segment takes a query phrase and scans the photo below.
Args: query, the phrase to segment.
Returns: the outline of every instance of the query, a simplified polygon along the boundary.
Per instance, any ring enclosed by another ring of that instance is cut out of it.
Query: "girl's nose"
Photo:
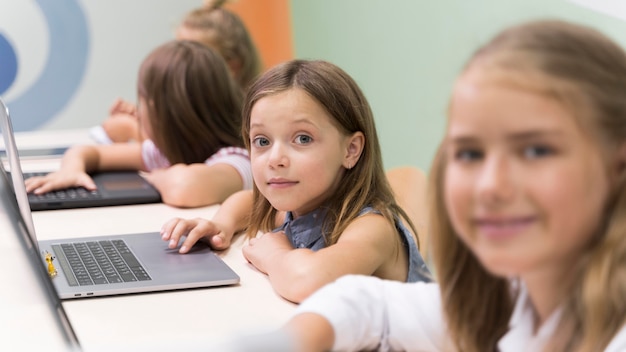
[[[286,153],[286,148],[280,143],[274,143],[271,148],[269,160],[269,166],[272,168],[279,168],[288,166],[288,159]]]
[[[514,193],[514,176],[512,172],[512,167],[506,158],[496,157],[491,157],[485,161],[479,175],[476,186],[478,196],[481,201],[488,205],[497,205],[507,201],[511,198]]]

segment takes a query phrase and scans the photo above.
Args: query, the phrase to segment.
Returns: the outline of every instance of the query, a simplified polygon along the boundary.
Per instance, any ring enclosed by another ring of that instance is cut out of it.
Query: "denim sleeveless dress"
[[[273,232],[284,231],[294,248],[307,248],[316,251],[326,246],[322,232],[322,226],[325,218],[326,210],[320,208],[294,220],[292,212],[287,212],[283,225],[273,230]],[[406,281],[411,282],[423,281],[428,282],[432,281],[430,272],[425,263],[417,247],[417,245],[410,231],[396,218],[395,226],[402,240],[403,245],[408,254],[409,262],[409,266],[408,275]],[[360,211],[359,216],[369,213],[379,213],[371,207],[367,206]]]

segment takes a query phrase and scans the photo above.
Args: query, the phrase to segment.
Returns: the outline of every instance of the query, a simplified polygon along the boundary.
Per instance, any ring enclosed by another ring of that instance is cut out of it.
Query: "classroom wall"
[[[334,62],[351,74],[363,89],[373,109],[381,142],[385,167],[409,164],[428,170],[435,151],[444,131],[447,101],[454,80],[466,60],[476,48],[504,26],[532,18],[562,18],[592,25],[626,45],[626,22],[566,0],[315,0],[291,0],[295,53],[296,57],[323,59]],[[580,3],[592,3],[597,8],[604,5],[620,8],[626,13],[626,5],[623,0],[579,0]],[[615,16],[615,11],[605,11]]]
[[[225,7],[237,14],[245,24],[259,52],[264,70],[294,57],[293,46],[293,40],[290,7],[290,0],[232,0],[225,3]]]
[[[174,29],[187,12],[202,5],[203,0],[106,0],[0,0],[0,95],[8,105],[12,116],[15,130],[84,128],[99,124],[107,115],[109,107],[117,96],[135,102],[136,79],[138,68],[145,56],[160,43],[174,38]],[[293,44],[288,0],[230,0],[225,6],[242,16],[259,48],[265,67],[293,58]]]
[[[98,124],[107,116],[109,107],[117,96],[134,101],[136,96],[136,75],[141,61],[155,46],[174,37],[174,29],[186,12],[199,5],[201,0],[129,0],[0,0],[0,95],[9,106],[15,131],[88,127]]]
[[[619,13],[626,14],[626,6],[619,0],[359,0],[236,0],[233,6],[243,11],[243,18],[259,17],[251,27],[278,28],[279,33],[261,40],[283,41],[293,39],[293,48],[287,44],[273,63],[292,56],[300,58],[328,60],[345,69],[362,87],[374,111],[386,168],[407,164],[428,170],[436,147],[444,131],[447,100],[454,80],[466,59],[475,48],[504,26],[531,18],[556,17],[593,25],[626,46],[626,23],[614,16]],[[158,44],[173,37],[173,29],[186,12],[201,4],[201,0],[0,0],[0,95],[8,103],[16,130],[84,128],[98,124],[106,117],[109,106],[117,96],[134,101],[136,73],[143,58]],[[261,10],[249,9],[248,4],[258,7],[260,1],[281,7],[282,20],[267,13],[269,5]],[[291,33],[280,32],[286,23],[291,23]],[[579,4],[592,4],[598,12]],[[602,10],[601,6],[612,6],[617,9]]]

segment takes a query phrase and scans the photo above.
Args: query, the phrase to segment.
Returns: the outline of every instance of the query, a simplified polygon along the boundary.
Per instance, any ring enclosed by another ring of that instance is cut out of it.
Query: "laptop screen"
[[[8,109],[2,100],[0,100],[0,126],[11,172],[10,175],[12,179],[14,192],[22,219],[24,220],[25,224],[35,246],[37,246],[37,241],[27,194],[23,179],[23,175],[19,158]]]
[[[34,238],[34,232],[29,232],[32,227],[31,211],[27,211],[28,220],[23,219],[24,213],[17,203],[15,192],[22,187],[13,187],[2,165],[0,165],[0,233],[4,234],[2,242],[3,254],[0,258],[0,264],[5,270],[2,287],[0,291],[0,325],[3,329],[3,345],[19,346],[19,350],[33,350],[38,347],[48,350],[79,350],[79,344],[44,265]],[[6,136],[11,127],[8,118],[8,110],[0,99],[0,128],[7,143]],[[13,182],[24,182],[14,178]],[[13,170],[17,166],[11,165]]]

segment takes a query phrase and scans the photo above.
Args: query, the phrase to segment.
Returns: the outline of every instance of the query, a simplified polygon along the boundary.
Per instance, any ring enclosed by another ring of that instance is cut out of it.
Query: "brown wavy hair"
[[[153,142],[172,164],[181,163],[202,163],[221,148],[228,146],[244,146],[240,135],[241,121],[241,111],[243,96],[237,84],[232,78],[222,57],[213,50],[201,44],[189,41],[170,41],[156,48],[143,62],[139,71],[138,82],[138,95],[147,102],[149,121],[153,134]]]

